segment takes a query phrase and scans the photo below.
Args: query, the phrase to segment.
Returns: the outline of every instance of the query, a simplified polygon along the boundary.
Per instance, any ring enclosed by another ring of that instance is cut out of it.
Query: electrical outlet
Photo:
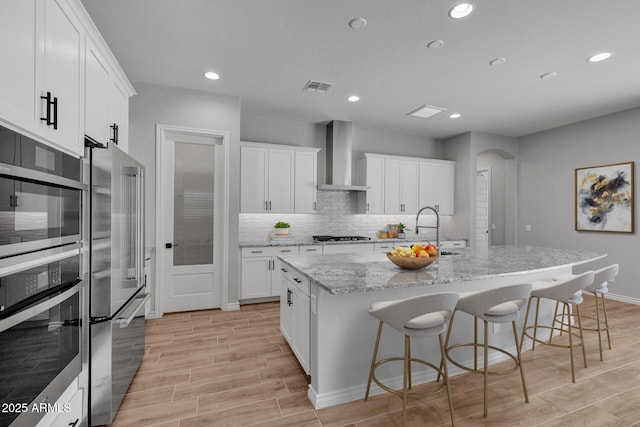
[[[530,232],[532,231],[532,226],[529,224],[528,223],[525,227],[525,231]]]
[[[491,229],[494,230],[496,229],[496,224],[491,223],[493,224],[491,224]]]

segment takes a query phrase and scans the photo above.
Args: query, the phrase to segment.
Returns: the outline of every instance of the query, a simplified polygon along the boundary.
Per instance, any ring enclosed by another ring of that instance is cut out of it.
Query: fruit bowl
[[[437,256],[429,257],[406,257],[390,255],[392,254],[387,252],[387,256],[390,261],[396,265],[402,268],[409,269],[413,270],[423,268],[431,264],[437,260]]]

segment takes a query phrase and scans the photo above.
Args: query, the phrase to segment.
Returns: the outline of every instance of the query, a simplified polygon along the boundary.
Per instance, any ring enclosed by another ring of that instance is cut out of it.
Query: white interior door
[[[187,135],[171,135],[162,140],[161,167],[159,183],[161,211],[158,216],[160,223],[159,245],[161,272],[158,282],[161,299],[161,313],[194,310],[220,307],[222,290],[221,259],[219,255],[224,249],[218,218],[222,216],[225,208],[221,193],[218,168],[224,167],[222,138]]]
[[[490,170],[477,170],[476,183],[476,247],[486,247],[490,245],[490,230],[489,226],[490,216]]]

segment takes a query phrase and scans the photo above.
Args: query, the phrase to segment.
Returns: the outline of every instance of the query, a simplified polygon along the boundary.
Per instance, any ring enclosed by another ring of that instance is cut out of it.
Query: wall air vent
[[[309,80],[306,84],[303,89],[303,91],[306,91],[318,93],[325,93],[329,91],[333,86],[333,83],[323,82],[319,81]]]
[[[433,116],[447,109],[439,107],[424,105],[410,112],[406,115],[423,118],[428,118]]]

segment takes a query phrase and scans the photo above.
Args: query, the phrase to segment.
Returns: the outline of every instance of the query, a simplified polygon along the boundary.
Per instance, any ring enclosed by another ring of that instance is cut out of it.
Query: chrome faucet
[[[418,212],[416,216],[416,221],[415,230],[416,234],[419,234],[419,228],[436,228],[436,245],[439,253],[440,249],[440,245],[439,232],[440,222],[438,210],[435,208],[430,206],[426,206],[421,208]],[[418,222],[420,215],[425,209],[431,210],[435,213],[436,217],[436,226],[418,226]]]

